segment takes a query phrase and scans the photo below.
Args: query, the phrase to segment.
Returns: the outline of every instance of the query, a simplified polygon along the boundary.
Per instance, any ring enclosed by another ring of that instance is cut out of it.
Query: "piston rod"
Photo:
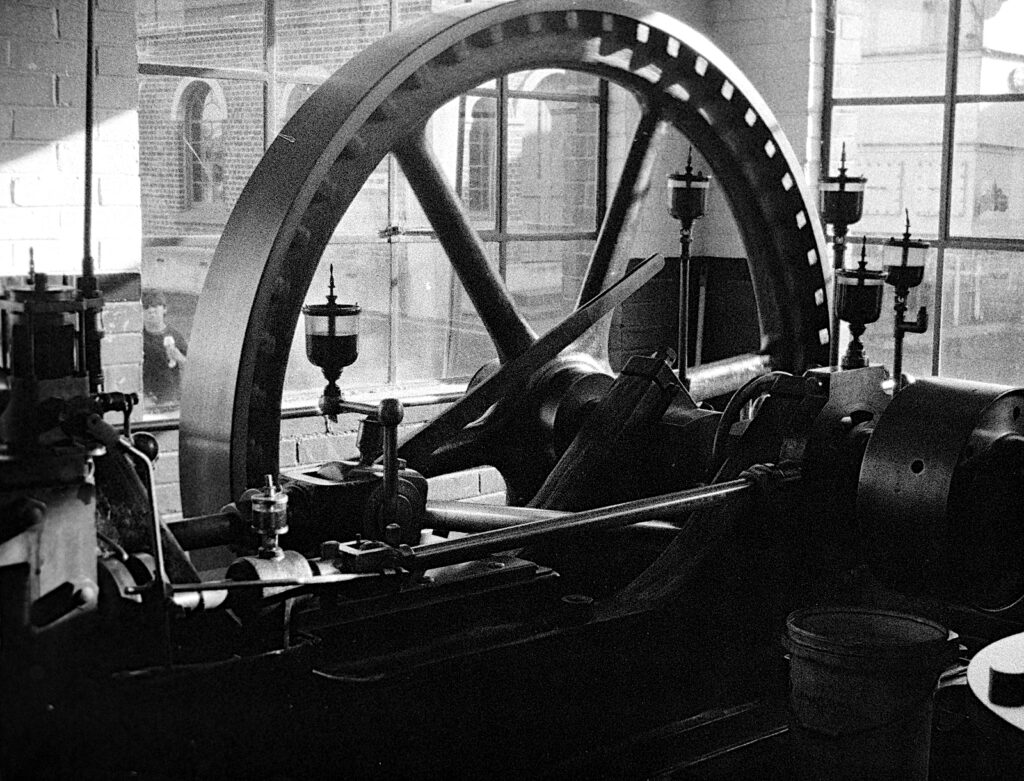
[[[570,514],[564,516],[531,521],[506,528],[488,531],[444,542],[412,548],[412,555],[403,560],[403,566],[423,570],[465,561],[498,552],[517,548],[543,540],[576,532],[608,529],[671,516],[707,508],[750,497],[756,486],[754,477],[741,477],[724,483],[684,490],[668,494]],[[800,473],[797,467],[778,467],[782,483],[799,479]]]

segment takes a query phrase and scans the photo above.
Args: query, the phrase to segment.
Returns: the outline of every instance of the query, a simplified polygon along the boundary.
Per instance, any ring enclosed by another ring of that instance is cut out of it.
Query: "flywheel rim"
[[[764,344],[777,368],[796,370],[827,361],[829,320],[823,266],[825,239],[797,160],[767,105],[735,65],[707,39],[667,13],[621,0],[526,0],[520,2],[458,6],[385,37],[345,64],[304,103],[267,150],[236,203],[214,255],[195,319],[181,408],[181,467],[183,510],[188,516],[214,511],[278,468],[281,396],[291,340],[308,287],[332,232],[375,166],[403,140],[418,132],[437,107],[490,78],[521,70],[561,67],[593,73],[628,88],[647,111],[679,129],[706,159],[730,202],[748,253]]]

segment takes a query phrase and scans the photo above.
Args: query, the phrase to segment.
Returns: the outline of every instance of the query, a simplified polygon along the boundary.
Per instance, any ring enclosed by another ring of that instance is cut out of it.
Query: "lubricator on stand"
[[[421,508],[425,501],[426,485],[421,475],[405,468],[405,463],[397,458],[397,429],[404,417],[404,408],[399,400],[388,397],[375,406],[343,399],[337,383],[342,371],[357,360],[360,307],[356,304],[338,304],[335,292],[334,269],[331,265],[326,303],[305,305],[302,310],[305,319],[306,351],[309,361],[320,368],[328,382],[319,401],[319,408],[325,420],[336,422],[340,413],[362,414],[357,441],[360,456],[357,462],[343,462],[326,465],[312,474],[307,470],[293,471],[292,478],[316,493],[319,478],[329,480],[337,491],[339,486],[370,487],[369,496],[360,496],[361,502],[366,502],[363,526],[356,533],[375,540],[384,540],[394,545],[419,542],[419,526],[414,521],[414,508]]]
[[[839,366],[839,322],[841,318],[837,301],[840,294],[839,286],[842,278],[839,272],[844,268],[844,259],[848,227],[858,222],[862,218],[866,178],[847,176],[845,142],[842,147],[839,175],[823,177],[819,184],[819,207],[823,221],[833,226],[833,270],[835,277],[833,292],[834,301],[831,322],[830,366]]]
[[[860,337],[865,333],[866,325],[876,322],[880,316],[882,303],[884,276],[882,272],[867,269],[866,256],[866,239],[861,245],[861,257],[856,270],[840,269],[836,271],[836,309],[839,319],[849,324],[851,336],[851,340],[841,363],[842,369],[858,369],[869,365]],[[838,342],[838,336],[833,340]]]
[[[669,214],[680,222],[680,256],[678,326],[676,347],[678,376],[684,386],[689,387],[687,371],[689,348],[689,298],[690,252],[693,222],[705,215],[707,196],[711,179],[701,171],[694,172],[692,165],[692,148],[688,154],[685,172],[670,174],[667,181]]]
[[[920,306],[915,320],[908,320],[904,317],[908,307],[907,300],[911,289],[918,287],[923,282],[926,254],[929,246],[926,242],[911,240],[909,211],[906,211],[906,229],[901,239],[890,238],[885,247],[885,282],[895,288],[894,352],[892,371],[893,380],[897,391],[904,386],[902,372],[904,335],[908,333],[921,334],[927,330],[928,318],[926,306]]]

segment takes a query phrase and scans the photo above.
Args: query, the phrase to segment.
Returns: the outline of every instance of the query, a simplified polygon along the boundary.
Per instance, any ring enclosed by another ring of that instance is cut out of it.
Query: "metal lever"
[[[398,524],[397,510],[398,494],[398,473],[401,465],[397,456],[397,429],[404,417],[404,409],[402,404],[397,398],[385,398],[379,403],[377,411],[378,419],[384,431],[383,446],[383,491],[382,524],[387,537],[395,532],[391,527],[396,527],[398,540],[401,538],[401,530]]]

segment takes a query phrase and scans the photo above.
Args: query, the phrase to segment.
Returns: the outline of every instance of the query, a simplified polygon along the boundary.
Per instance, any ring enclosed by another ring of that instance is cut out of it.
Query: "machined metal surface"
[[[532,68],[563,67],[596,74],[631,90],[642,106],[641,135],[662,122],[681,131],[705,159],[730,204],[748,253],[764,346],[775,367],[797,371],[827,359],[829,326],[822,266],[824,239],[797,159],[767,105],[735,65],[707,39],[662,9],[618,0],[529,0],[522,2],[458,6],[380,40],[343,66],[310,97],[275,139],[240,196],[215,253],[195,319],[189,370],[183,390],[181,460],[186,515],[213,512],[277,469],[281,398],[289,348],[301,305],[330,235],[371,172],[388,152],[415,148],[427,118],[446,101],[498,75]],[[484,298],[498,303],[480,314],[501,355],[511,360],[526,351],[529,336],[502,286],[484,284]],[[470,246],[474,238],[459,217],[457,200],[444,197],[427,155],[400,154],[411,180],[434,182],[419,193],[441,209],[431,222],[450,224],[458,235],[448,244]],[[613,195],[607,214],[584,290],[602,288],[619,269],[605,261],[625,227],[632,197]],[[626,193],[642,193],[643,164],[630,166],[617,186]],[[479,258],[457,271],[464,279],[480,275]],[[651,148],[646,137],[632,143],[641,161]]]
[[[857,501],[858,520],[875,559],[892,561],[909,571],[943,556],[950,541],[955,480],[963,464],[984,454],[1000,436],[1024,434],[1024,389],[960,380],[934,378],[918,380],[897,393],[877,423],[866,450],[860,474]]]

